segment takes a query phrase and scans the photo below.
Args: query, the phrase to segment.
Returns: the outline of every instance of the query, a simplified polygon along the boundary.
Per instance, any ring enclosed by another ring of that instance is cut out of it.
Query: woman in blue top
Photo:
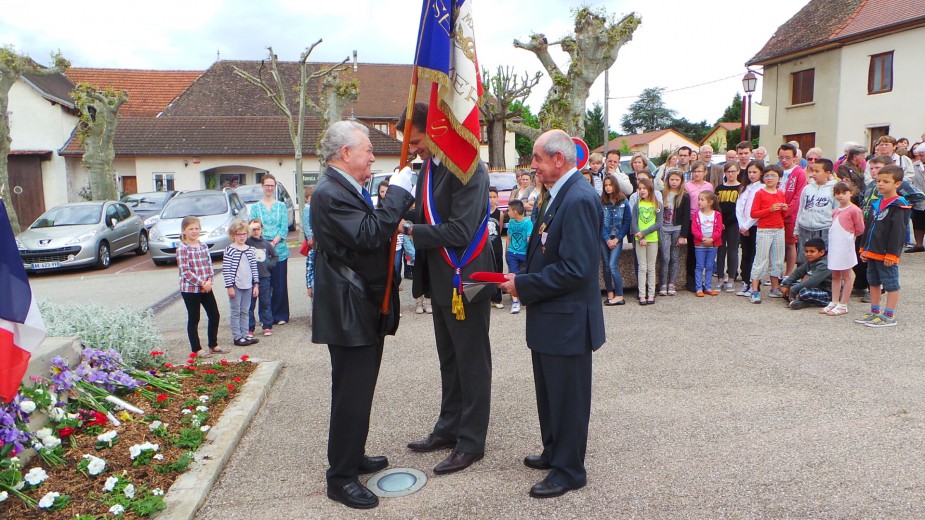
[[[275,248],[279,256],[277,264],[271,271],[271,285],[272,289],[271,308],[274,323],[281,325],[287,323],[290,317],[287,282],[287,260],[289,256],[289,250],[286,240],[288,229],[288,219],[285,204],[276,199],[277,180],[270,174],[265,174],[262,179],[263,193],[263,198],[252,206],[250,210],[250,219],[259,218],[263,224],[263,238],[271,243]]]
[[[607,297],[605,305],[609,306],[626,304],[623,295],[623,283],[619,268],[619,261],[622,251],[623,241],[630,228],[631,213],[626,197],[619,189],[616,181],[613,176],[607,175],[603,180],[603,190],[601,196],[601,200],[603,208],[603,224],[601,252],[604,268],[604,278]]]

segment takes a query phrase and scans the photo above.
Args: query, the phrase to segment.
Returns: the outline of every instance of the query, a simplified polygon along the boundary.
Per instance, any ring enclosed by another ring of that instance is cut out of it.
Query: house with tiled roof
[[[627,146],[633,153],[641,153],[650,158],[657,158],[666,150],[674,151],[683,146],[687,146],[697,150],[698,144],[672,128],[642,133],[619,136],[611,140],[606,147],[610,150],[620,150]],[[603,145],[591,151],[594,152],[603,152]]]
[[[845,141],[856,141],[870,146],[882,135],[905,136],[915,143],[925,128],[925,105],[920,102],[925,82],[922,51],[925,47],[925,0],[812,0],[777,30],[764,46],[746,65],[762,68],[762,104],[770,107],[769,123],[761,128],[760,144],[772,151],[784,141],[797,140],[804,150],[812,146],[820,146],[826,156],[837,158]]]
[[[730,147],[734,147],[737,143],[728,143],[727,137],[729,131],[741,129],[741,122],[720,122],[713,127],[700,142],[700,145],[711,144],[715,153],[725,153]]]
[[[202,71],[188,71],[170,70],[166,71],[127,69],[72,68],[65,71],[65,76],[75,84],[86,83],[102,89],[111,88],[117,91],[125,90],[131,94],[128,101],[120,107],[119,115],[123,117],[155,117],[159,114],[202,75]]]

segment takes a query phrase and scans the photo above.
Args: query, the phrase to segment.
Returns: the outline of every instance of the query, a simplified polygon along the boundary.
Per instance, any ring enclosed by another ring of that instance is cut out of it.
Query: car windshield
[[[201,216],[216,215],[226,213],[228,208],[226,198],[224,194],[217,192],[213,194],[182,195],[172,198],[168,203],[161,215],[161,219],[180,218],[188,216]]]
[[[88,225],[100,223],[101,218],[102,204],[89,204],[87,205],[63,206],[54,208],[46,212],[37,219],[30,228],[38,228],[79,225]]]
[[[262,199],[263,195],[262,185],[258,184],[254,185],[240,186],[234,189],[244,203],[254,203],[259,201]]]
[[[500,190],[511,190],[517,183],[515,174],[508,172],[493,172],[489,173],[491,185]]]
[[[125,196],[120,200],[134,210],[154,210],[159,209],[163,206],[167,196],[167,192],[154,192],[150,193],[144,193]]]

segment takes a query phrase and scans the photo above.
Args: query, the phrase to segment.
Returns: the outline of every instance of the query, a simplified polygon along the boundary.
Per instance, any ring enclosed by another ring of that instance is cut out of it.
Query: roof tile
[[[128,100],[120,109],[120,117],[157,116],[179,95],[191,85],[202,75],[202,71],[172,71],[88,68],[72,68],[65,72],[67,77],[76,84],[87,83],[101,89],[110,88],[128,91]]]

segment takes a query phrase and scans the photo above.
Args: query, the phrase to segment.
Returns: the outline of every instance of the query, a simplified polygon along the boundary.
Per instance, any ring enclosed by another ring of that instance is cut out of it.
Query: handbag
[[[303,256],[308,256],[309,253],[312,248],[309,244],[307,239],[303,238],[303,240],[300,249],[300,254]]]

